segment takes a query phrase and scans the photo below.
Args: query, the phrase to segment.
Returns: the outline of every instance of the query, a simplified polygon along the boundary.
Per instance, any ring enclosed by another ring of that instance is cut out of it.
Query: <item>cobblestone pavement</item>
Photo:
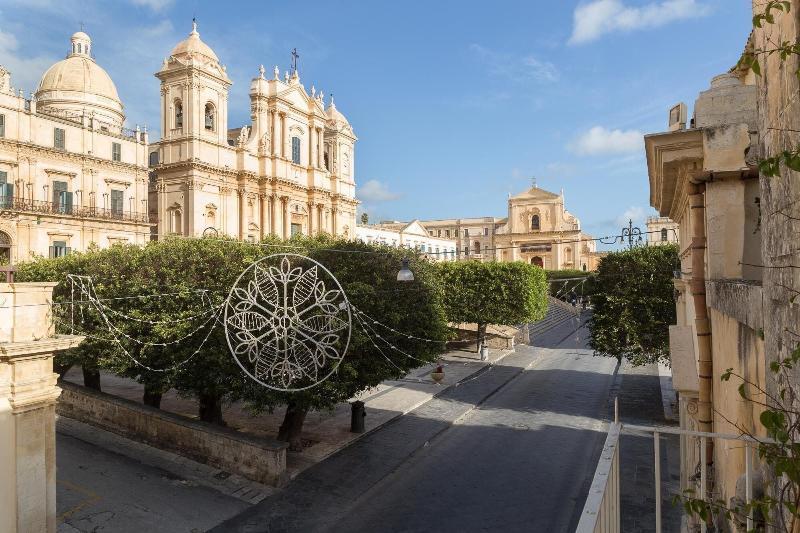
[[[572,531],[582,507],[606,433],[606,417],[616,361],[593,356],[585,347],[586,330],[569,321],[536,340],[537,347],[521,347],[501,363],[450,390],[302,473],[285,489],[212,530],[217,532],[298,531],[459,531]]]

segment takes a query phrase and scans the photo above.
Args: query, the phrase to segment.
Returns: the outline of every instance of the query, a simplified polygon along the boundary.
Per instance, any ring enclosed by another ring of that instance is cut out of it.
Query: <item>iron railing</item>
[[[48,215],[61,215],[87,219],[107,220],[151,224],[158,222],[145,213],[103,208],[72,205],[7,196],[0,196],[0,211],[4,211]]]

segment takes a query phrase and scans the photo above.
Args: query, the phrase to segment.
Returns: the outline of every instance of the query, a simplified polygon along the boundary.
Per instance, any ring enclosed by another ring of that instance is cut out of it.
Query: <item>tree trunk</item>
[[[209,393],[199,394],[199,416],[202,421],[220,425],[226,425],[223,419],[221,410],[222,404],[221,397],[217,394]]]
[[[58,374],[59,378],[57,379],[63,379],[66,373],[70,370],[73,365],[72,363],[66,364],[59,364],[54,361],[54,372]]]
[[[160,408],[160,406],[163,394],[160,389],[152,389],[145,385],[143,396],[143,401],[144,405],[150,406],[156,408]]]
[[[82,366],[83,378],[85,387],[101,391],[100,374],[99,369],[95,368],[89,368],[85,366]]]
[[[292,451],[302,451],[302,443],[301,434],[305,418],[308,412],[308,408],[301,408],[295,404],[290,402],[287,407],[284,419],[279,429],[277,439],[289,443],[289,449]]]
[[[477,323],[477,351],[479,352],[482,345],[485,341],[487,325],[486,323]]]

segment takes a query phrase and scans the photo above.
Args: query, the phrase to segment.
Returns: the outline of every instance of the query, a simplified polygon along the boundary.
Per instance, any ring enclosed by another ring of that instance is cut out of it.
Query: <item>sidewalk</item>
[[[313,411],[308,414],[303,428],[304,446],[303,452],[287,452],[287,474],[291,478],[389,421],[418,407],[453,386],[506,357],[514,350],[490,350],[489,361],[481,362],[476,352],[458,351],[449,352],[439,359],[445,370],[445,378],[442,384],[436,384],[429,376],[436,364],[415,369],[400,380],[387,381],[355,398],[365,402],[366,414],[364,435],[349,432],[351,411],[349,403],[338,404],[332,411]],[[272,438],[276,436],[284,414],[282,409],[253,416],[242,403],[238,402],[223,408],[223,417],[229,427],[251,435]],[[104,372],[100,380],[103,392],[141,403],[144,386],[132,380]],[[162,397],[161,409],[192,418],[197,419],[197,403],[194,399],[181,397],[174,391],[170,391]],[[82,385],[82,373],[78,366],[66,373],[65,380]]]

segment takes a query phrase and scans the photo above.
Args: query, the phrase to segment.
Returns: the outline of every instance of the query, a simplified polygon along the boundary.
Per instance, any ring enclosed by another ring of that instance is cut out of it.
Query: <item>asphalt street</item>
[[[455,532],[486,531],[572,531],[579,517],[606,434],[609,394],[617,361],[592,355],[585,345],[587,330],[570,320],[535,341],[535,347],[522,346],[498,364],[383,427],[297,477],[286,488],[212,530],[216,532],[240,531]]]

